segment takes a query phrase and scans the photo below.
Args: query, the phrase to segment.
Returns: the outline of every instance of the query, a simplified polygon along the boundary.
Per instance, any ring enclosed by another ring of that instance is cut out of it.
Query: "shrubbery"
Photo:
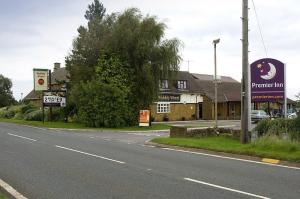
[[[0,109],[0,118],[12,119],[22,120],[22,119],[26,120],[35,121],[42,121],[42,112],[41,108],[33,104],[29,103],[29,104],[18,105],[16,106],[4,107]],[[52,115],[52,121],[63,121],[65,116],[64,115],[64,110],[59,108],[53,108]],[[45,109],[45,121],[49,121],[49,109]]]
[[[35,110],[31,112],[30,112],[24,116],[24,119],[30,121],[42,121],[42,110]]]
[[[283,137],[287,135],[293,140],[300,140],[300,117],[299,117],[295,119],[285,119],[281,118],[272,120],[263,120],[258,123],[255,129],[258,133],[259,136],[270,135],[274,135],[282,138]]]
[[[98,81],[94,80],[83,84],[78,85],[76,89],[73,89],[72,97],[72,101],[76,101],[77,106],[78,110],[79,119],[88,126],[93,127],[116,127],[127,126],[130,122],[127,118],[132,118],[131,114],[135,114],[130,109],[126,97],[126,92],[117,87],[113,85],[106,84],[97,82]]]

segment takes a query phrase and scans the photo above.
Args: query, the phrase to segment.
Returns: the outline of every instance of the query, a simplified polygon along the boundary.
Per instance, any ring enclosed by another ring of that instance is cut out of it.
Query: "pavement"
[[[30,199],[59,198],[129,198],[165,198],[179,199],[204,198],[293,198],[298,199],[300,195],[300,169],[295,167],[281,167],[277,165],[259,163],[252,161],[242,161],[236,158],[231,159],[222,157],[164,147],[145,146],[145,142],[155,137],[168,136],[166,132],[153,132],[149,133],[139,132],[129,132],[125,133],[113,132],[80,131],[47,129],[21,126],[16,124],[0,123],[0,178],[20,192],[25,197]]]

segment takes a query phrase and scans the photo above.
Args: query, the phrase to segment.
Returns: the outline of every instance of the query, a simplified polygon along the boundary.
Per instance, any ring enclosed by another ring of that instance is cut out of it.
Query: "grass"
[[[300,143],[291,142],[289,141],[281,140],[275,137],[264,137],[255,142],[248,144],[241,144],[240,141],[232,138],[223,136],[217,137],[193,138],[156,138],[152,140],[153,142],[163,144],[185,147],[194,148],[205,149],[215,151],[255,156],[267,158],[271,158],[290,161],[296,162],[300,162]]]
[[[46,122],[44,123],[40,121],[29,121],[13,119],[6,119],[0,118],[0,122],[6,122],[19,124],[24,125],[28,125],[38,127],[53,128],[72,129],[82,129],[101,130],[108,130],[127,131],[138,131],[157,130],[166,130],[170,129],[170,126],[165,124],[153,124],[152,126],[148,127],[141,127],[137,126],[118,128],[96,128],[86,127],[84,124],[80,123],[68,122],[70,123],[60,122]]]
[[[7,199],[6,195],[5,197],[0,191],[0,199]]]

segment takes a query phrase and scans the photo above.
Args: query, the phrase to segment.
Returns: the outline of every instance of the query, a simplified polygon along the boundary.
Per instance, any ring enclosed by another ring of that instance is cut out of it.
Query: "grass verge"
[[[296,143],[278,139],[279,138],[267,137],[262,138],[255,142],[248,144],[241,144],[240,141],[229,137],[220,136],[218,137],[192,138],[156,138],[152,140],[152,142],[176,146],[204,149],[221,152],[226,152],[230,153],[248,155],[269,158],[291,161],[296,162],[300,162],[300,143]]]
[[[86,127],[84,124],[80,123],[75,123],[71,122],[67,123],[63,122],[46,122],[44,123],[40,121],[30,121],[11,119],[6,119],[0,118],[0,122],[16,123],[17,124],[28,125],[38,127],[53,128],[72,129],[82,129],[101,130],[105,130],[124,131],[138,131],[157,130],[166,130],[170,129],[170,126],[165,124],[153,124],[152,126],[148,127],[142,127],[136,126],[120,128],[94,128]]]
[[[0,199],[7,199],[7,197],[3,194],[0,192]]]

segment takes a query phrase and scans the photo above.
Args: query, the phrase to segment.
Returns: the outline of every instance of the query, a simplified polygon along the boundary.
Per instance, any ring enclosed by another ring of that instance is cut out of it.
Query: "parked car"
[[[255,123],[261,120],[265,119],[269,119],[271,117],[263,110],[251,110],[251,121]]]
[[[294,119],[298,117],[297,113],[295,111],[294,113],[288,114],[287,118],[288,116],[288,119]]]

